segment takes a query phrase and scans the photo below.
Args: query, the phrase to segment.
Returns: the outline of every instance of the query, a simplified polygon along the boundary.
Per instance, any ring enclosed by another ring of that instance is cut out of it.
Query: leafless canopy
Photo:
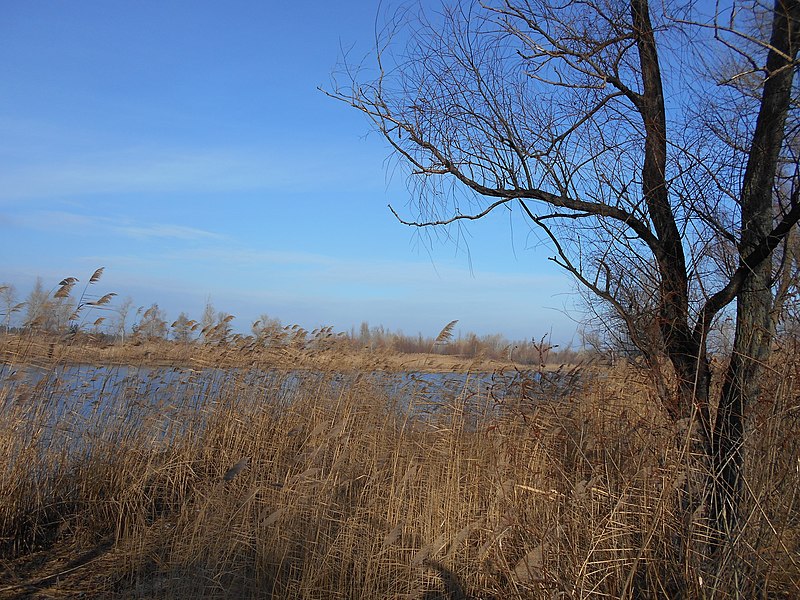
[[[482,217],[501,207],[517,208],[550,237],[557,261],[597,296],[611,304],[643,347],[648,347],[643,319],[667,335],[667,345],[681,336],[705,338],[715,314],[734,299],[747,271],[778,245],[798,215],[796,158],[789,143],[781,146],[783,169],[772,185],[783,190],[771,232],[740,257],[736,250],[742,236],[741,195],[767,69],[772,6],[749,3],[719,4],[705,15],[691,3],[650,6],[642,0],[604,0],[585,2],[499,2],[446,4],[437,14],[398,13],[377,36],[377,71],[370,80],[366,71],[346,66],[331,94],[363,111],[413,172],[417,215],[398,218],[409,226],[445,225]],[[473,196],[442,193],[454,178]],[[684,332],[673,331],[682,316],[689,316],[694,327]],[[785,138],[796,138],[793,101]],[[796,69],[793,55],[783,69]],[[668,294],[681,296],[672,308]]]
[[[731,0],[712,3],[635,0],[468,0],[443,5],[439,12],[399,11],[377,35],[374,72],[345,64],[328,94],[362,111],[387,141],[414,181],[416,214],[398,219],[415,227],[446,226],[484,217],[502,207],[518,211],[549,240],[554,251],[552,259],[572,274],[588,293],[611,310],[651,366],[672,365],[678,392],[663,391],[664,406],[673,418],[700,422],[700,444],[715,463],[713,513],[719,525],[728,527],[739,488],[744,407],[759,396],[760,368],[767,360],[776,323],[773,289],[786,298],[785,276],[792,273],[791,232],[800,217],[800,164],[798,160],[798,97],[794,82],[800,38],[800,0]],[[711,373],[707,354],[709,333],[717,316],[736,299],[736,332],[713,424],[709,404]]]

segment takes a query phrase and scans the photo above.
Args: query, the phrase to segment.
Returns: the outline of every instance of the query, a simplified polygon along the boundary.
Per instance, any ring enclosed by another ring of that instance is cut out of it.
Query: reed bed
[[[327,327],[296,340],[280,343],[260,343],[252,337],[233,336],[222,342],[205,343],[198,340],[183,342],[162,339],[148,340],[139,339],[124,344],[111,342],[106,338],[81,332],[66,335],[44,332],[25,332],[0,335],[0,363],[12,363],[20,356],[25,356],[27,362],[47,367],[53,364],[78,364],[91,363],[109,365],[146,365],[168,367],[174,365],[211,366],[237,368],[257,367],[262,368],[305,369],[335,371],[454,372],[471,368],[486,372],[519,368],[531,369],[530,365],[504,359],[500,360],[483,355],[468,357],[439,353],[433,345],[424,352],[405,353],[391,348],[354,348],[352,341],[340,335],[332,335]],[[538,358],[537,365],[546,357],[549,363],[547,367],[552,370],[561,366],[554,355],[546,351]]]
[[[790,598],[800,596],[799,538],[800,431],[796,361],[784,360],[774,374],[769,395],[750,417],[744,527],[731,545],[717,580],[704,580],[701,561],[691,552],[694,534],[679,500],[687,465],[674,426],[664,418],[644,377],[625,367],[561,386],[535,374],[520,374],[500,401],[495,389],[478,393],[465,384],[432,401],[430,391],[412,378],[399,380],[381,372],[346,373],[288,369],[111,366],[104,369],[72,366],[69,376],[60,362],[30,368],[21,360],[3,365],[0,375],[0,598],[418,598]]]

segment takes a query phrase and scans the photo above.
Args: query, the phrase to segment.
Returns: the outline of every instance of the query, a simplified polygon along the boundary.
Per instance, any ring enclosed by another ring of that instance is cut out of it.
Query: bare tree
[[[215,313],[213,306],[210,302],[207,304],[202,317],[201,325],[203,325],[201,332],[204,344],[224,344],[228,342],[232,333],[232,327],[231,322],[236,316],[220,311]]]
[[[133,327],[133,334],[146,340],[156,340],[165,339],[167,332],[167,325],[164,312],[155,303],[142,312],[142,308],[138,309],[141,314],[141,319]]]
[[[115,316],[113,329],[115,337],[124,345],[126,332],[128,327],[128,321],[131,310],[133,306],[133,298],[127,296],[115,309],[116,316]]]
[[[33,328],[39,327],[45,320],[45,315],[49,310],[49,293],[44,289],[44,285],[41,277],[37,277],[35,284],[33,288],[27,297],[26,302],[26,307],[25,326]]]
[[[270,317],[267,313],[262,313],[259,319],[252,324],[251,330],[258,343],[266,347],[281,345],[285,337],[283,325],[279,319]]]
[[[358,339],[361,346],[364,347],[370,347],[371,343],[371,338],[370,329],[369,325],[367,321],[362,321],[359,331],[359,335]]]
[[[217,313],[209,297],[206,302],[200,323],[201,329],[201,334],[204,343],[209,343],[213,341],[213,337],[212,334],[217,322]]]
[[[798,308],[800,296],[800,234],[796,227],[787,236],[782,245],[781,251],[777,259],[775,301],[773,309],[773,319],[777,330],[781,333],[783,338],[789,340],[800,340],[800,312]]]
[[[192,341],[194,332],[197,324],[194,320],[191,320],[185,312],[181,312],[176,320],[171,325],[173,339],[178,342],[185,344],[187,344]]]
[[[98,296],[89,293],[89,288],[100,280],[104,271],[104,266],[95,270],[89,278],[77,300],[73,295],[73,290],[80,281],[77,277],[67,277],[61,280],[55,288],[49,292],[45,290],[41,278],[37,277],[36,283],[24,304],[27,308],[25,323],[27,327],[55,333],[63,333],[69,330],[74,332],[80,329],[83,324],[82,320],[90,312],[96,310],[111,310],[109,304],[117,294],[113,292]],[[92,322],[96,331],[105,318]]]
[[[41,277],[37,277],[34,287],[29,294],[25,302],[26,310],[25,325],[30,328],[55,333],[62,333],[66,331],[72,316],[75,312],[77,306],[71,296],[72,289],[78,280],[72,276],[61,281],[56,289],[52,292],[45,290]]]
[[[663,406],[671,417],[692,427],[696,449],[711,466],[709,509],[717,533],[713,546],[736,529],[741,484],[744,408],[757,399],[773,336],[773,255],[800,218],[800,167],[789,142],[797,133],[793,85],[800,32],[800,0],[776,0],[773,6],[742,2],[712,5],[705,15],[699,3],[649,5],[648,0],[603,0],[591,2],[539,0],[486,2],[464,2],[406,21],[392,21],[378,35],[376,70],[373,75],[346,64],[330,95],[363,112],[409,170],[418,213],[398,220],[413,227],[456,227],[502,209],[517,211],[550,242],[556,262],[613,312],[655,374],[668,365],[672,376],[660,377]],[[735,303],[733,350],[715,412],[711,410],[708,340],[716,319]],[[782,202],[775,202],[778,189],[788,190]],[[401,30],[404,46],[392,45]]]
[[[20,311],[25,305],[25,303],[18,303],[17,299],[15,286],[9,283],[4,283],[0,285],[0,302],[2,305],[2,311],[0,311],[0,315],[2,315],[5,332],[8,333],[10,329],[11,321],[13,314]]]

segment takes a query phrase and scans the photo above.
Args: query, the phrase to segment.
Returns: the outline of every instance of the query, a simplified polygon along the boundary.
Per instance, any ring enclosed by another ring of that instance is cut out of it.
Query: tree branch
[[[796,188],[792,195],[792,207],[777,226],[757,244],[750,254],[743,258],[740,265],[725,286],[709,298],[701,310],[693,332],[693,337],[698,340],[705,339],[715,314],[735,299],[741,290],[748,276],[767,259],[800,220],[800,188]]]
[[[495,202],[479,213],[473,214],[464,214],[456,215],[450,218],[439,220],[423,222],[419,221],[407,221],[401,218],[394,208],[389,203],[388,208],[399,222],[404,225],[423,228],[424,227],[429,227],[447,225],[460,220],[477,220],[487,215],[499,206],[506,204],[513,199],[507,198]]]

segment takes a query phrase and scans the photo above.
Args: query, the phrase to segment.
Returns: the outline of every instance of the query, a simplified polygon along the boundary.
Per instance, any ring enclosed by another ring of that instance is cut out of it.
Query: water
[[[362,373],[335,373],[303,370],[287,371],[268,369],[254,369],[72,365],[60,365],[49,369],[0,365],[0,409],[6,411],[23,408],[25,414],[41,416],[36,422],[46,424],[45,431],[37,431],[38,439],[61,435],[70,447],[79,447],[81,436],[97,433],[113,441],[115,426],[145,421],[162,441],[184,432],[188,422],[198,427],[197,412],[210,412],[214,404],[235,402],[245,410],[284,410],[302,388],[303,393],[316,393],[327,401],[333,402],[364,377],[377,393],[367,395],[365,401],[380,397],[397,410],[423,421],[437,418],[449,411],[457,410],[463,417],[464,426],[475,427],[484,419],[508,410],[526,410],[540,402],[553,400],[576,389],[578,378],[563,372],[458,373],[386,372]]]

